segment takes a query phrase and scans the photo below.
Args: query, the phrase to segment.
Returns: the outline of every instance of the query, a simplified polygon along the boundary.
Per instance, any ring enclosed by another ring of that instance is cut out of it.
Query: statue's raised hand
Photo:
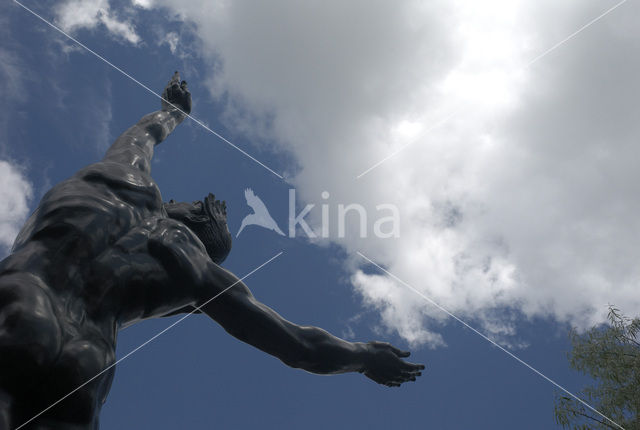
[[[191,95],[187,87],[187,81],[180,81],[180,76],[178,71],[176,71],[164,90],[162,96],[162,109],[168,111],[177,108],[188,115],[191,110],[192,101],[191,100]]]
[[[361,371],[364,375],[376,382],[387,386],[394,387],[400,386],[403,382],[414,381],[420,375],[425,366],[420,364],[410,363],[402,359],[410,355],[410,351],[403,351],[385,342],[370,342],[366,344],[368,353]]]

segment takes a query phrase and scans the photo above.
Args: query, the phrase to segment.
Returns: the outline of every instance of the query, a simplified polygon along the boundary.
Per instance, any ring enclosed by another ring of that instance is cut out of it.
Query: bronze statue
[[[164,90],[161,110],[148,114],[121,135],[108,150],[102,161],[90,165],[55,186],[46,194],[17,237],[10,255],[0,263],[0,429],[13,429],[24,424],[24,429],[97,429],[100,409],[107,396],[115,371],[114,366],[33,420],[32,418],[115,362],[116,337],[118,330],[141,320],[195,311],[204,312],[233,336],[278,358],[289,366],[321,374],[359,372],[380,384],[398,386],[419,376],[424,366],[403,361],[410,353],[381,342],[353,343],[340,339],[318,328],[294,325],[255,299],[247,287],[234,275],[219,265],[229,253],[232,239],[226,224],[226,206],[212,195],[192,203],[163,203],[160,191],[149,173],[154,147],[166,138],[191,110],[191,95],[177,71]],[[235,283],[233,287],[214,300],[208,300]]]

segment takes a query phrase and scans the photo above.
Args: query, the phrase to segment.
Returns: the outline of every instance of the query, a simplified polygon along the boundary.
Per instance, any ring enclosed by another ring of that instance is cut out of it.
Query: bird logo
[[[257,225],[267,229],[272,230],[283,236],[285,235],[272,217],[271,217],[267,208],[261,199],[254,193],[252,189],[248,188],[244,192],[247,205],[253,209],[253,213],[249,214],[243,219],[239,230],[236,235],[237,238],[241,232],[246,226]]]

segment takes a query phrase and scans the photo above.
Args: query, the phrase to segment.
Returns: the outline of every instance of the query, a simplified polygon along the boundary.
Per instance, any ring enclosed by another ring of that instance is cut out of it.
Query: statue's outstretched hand
[[[415,381],[418,376],[421,376],[421,372],[426,366],[412,363],[402,360],[410,355],[410,351],[403,351],[385,342],[367,342],[368,356],[365,360],[364,367],[360,372],[377,383],[391,387],[396,387],[405,382],[411,381]]]
[[[187,87],[187,81],[180,81],[180,76],[178,71],[176,71],[164,90],[162,96],[162,110],[168,110],[174,109],[173,105],[188,115],[191,111],[191,107],[192,103],[191,99],[191,95]]]

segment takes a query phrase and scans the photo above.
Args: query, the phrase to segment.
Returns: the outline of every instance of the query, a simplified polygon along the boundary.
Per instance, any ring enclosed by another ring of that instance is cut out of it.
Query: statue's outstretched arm
[[[126,164],[140,169],[148,173],[150,172],[150,164],[153,153],[154,147],[162,141],[184,120],[191,109],[191,96],[187,87],[186,81],[180,81],[180,73],[176,72],[165,88],[163,94],[162,109],[146,115],[135,124],[118,137],[108,150],[103,160]]]
[[[360,372],[376,382],[390,386],[396,386],[420,376],[423,365],[410,363],[403,360],[411,354],[383,342],[353,343],[336,337],[318,327],[299,326],[284,319],[272,309],[256,300],[248,288],[231,273],[214,264],[211,292],[220,291],[230,285],[236,284],[219,297],[200,308],[234,337],[278,358],[289,366],[320,374],[332,374],[348,372]]]
[[[141,320],[195,310],[200,310],[217,322],[234,337],[278,358],[289,366],[303,369],[314,373],[329,374],[359,371],[380,384],[396,386],[419,377],[424,366],[403,361],[410,354],[383,342],[353,343],[340,339],[317,327],[299,326],[284,319],[272,309],[256,300],[246,285],[233,274],[211,261],[204,246],[188,228],[179,222],[171,219],[151,219],[149,222],[134,229],[100,257],[93,267],[93,280],[105,289],[104,280],[113,280],[116,284],[95,301],[95,313],[117,311],[118,324],[122,328]]]

